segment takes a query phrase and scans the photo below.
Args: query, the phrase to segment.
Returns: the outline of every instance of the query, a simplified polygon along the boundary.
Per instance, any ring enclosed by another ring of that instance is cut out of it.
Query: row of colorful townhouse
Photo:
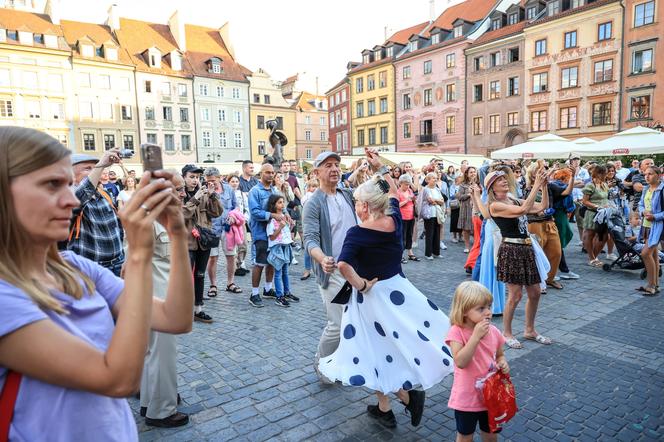
[[[0,124],[31,127],[48,132],[74,151],[100,155],[104,150],[117,147],[135,150],[144,142],[161,144],[167,164],[181,164],[199,162],[231,162],[249,159],[259,162],[270,151],[265,121],[276,119],[289,141],[285,153],[288,158],[312,158],[328,146],[327,99],[293,89],[297,76],[283,82],[275,81],[262,69],[253,72],[238,63],[230,40],[228,23],[218,29],[185,24],[177,10],[165,25],[119,17],[116,5],[110,6],[105,24],[86,23],[62,19],[57,0],[48,0],[43,11],[19,2],[8,2],[0,10]],[[289,95],[284,96],[284,87],[290,87]]]
[[[326,93],[330,110],[330,137],[332,148],[344,153],[359,153],[368,145],[385,151],[487,154],[494,150],[513,145],[547,132],[573,138],[581,135],[601,139],[635,125],[643,125],[661,128],[664,123],[664,94],[655,92],[664,85],[664,51],[661,47],[664,34],[664,10],[659,8],[659,0],[467,0],[445,10],[439,17],[395,33],[382,44],[362,52],[362,62],[349,63],[346,77]]]

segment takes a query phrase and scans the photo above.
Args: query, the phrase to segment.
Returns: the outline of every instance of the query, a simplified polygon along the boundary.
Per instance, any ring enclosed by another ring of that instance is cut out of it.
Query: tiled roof
[[[471,46],[476,46],[493,41],[522,32],[527,23],[526,21],[522,21],[515,24],[499,28],[499,29],[487,32],[478,38]]]
[[[411,58],[412,57],[426,53],[452,45],[466,40],[465,35],[460,37],[454,38],[447,40],[445,40],[440,43],[421,48],[415,51],[406,53],[398,59],[399,61]]]
[[[572,9],[569,9],[558,14],[551,16],[546,16],[536,21],[529,22],[526,27],[534,26],[554,20],[579,13],[587,10],[596,8],[607,4],[619,2],[619,0],[600,0],[595,2],[586,4],[580,7]]]
[[[298,110],[300,109],[304,111],[322,111],[322,109],[318,109],[313,105],[309,102],[317,99],[323,101],[321,100],[326,100],[326,96],[319,96],[306,92],[302,92],[297,100],[292,104],[291,108]]]
[[[419,34],[429,25],[428,21],[399,31],[395,33],[386,40],[384,44],[387,44],[388,42],[392,42],[404,45],[408,44],[409,38],[414,34]]]
[[[89,39],[98,47],[108,42],[111,42],[118,47],[118,60],[112,62],[129,65],[133,65],[131,58],[126,50],[120,46],[119,42],[116,40],[108,26],[67,20],[62,20],[61,25],[65,39],[73,51],[74,58],[82,58],[89,59],[89,57],[84,57],[76,50],[76,45],[79,40]],[[107,62],[105,58],[96,56],[95,52],[94,60]]]
[[[360,65],[353,69],[349,71],[349,74],[351,74],[368,69],[385,64],[387,63],[387,64],[391,63],[392,59],[392,57],[385,57],[380,60],[374,61],[370,63]]]
[[[52,23],[50,17],[45,14],[38,14],[10,9],[0,8],[0,26],[5,29],[10,30],[17,30],[22,27],[32,33],[63,36],[62,30],[59,26]]]
[[[453,28],[453,23],[458,19],[462,19],[469,22],[475,22],[484,18],[494,6],[497,0],[466,0],[466,1],[452,6],[446,9],[434,22],[432,26],[434,26],[449,30]],[[429,37],[428,31],[424,36]]]
[[[192,70],[186,57],[183,57],[182,64],[183,71],[173,71],[163,58],[160,69],[150,67],[143,56],[144,51],[152,47],[156,47],[161,51],[162,57],[174,50],[179,50],[175,41],[169,29],[168,25],[145,22],[131,19],[120,18],[120,28],[117,33],[121,46],[127,50],[137,70],[151,73],[184,77],[191,77]]]
[[[283,81],[283,85],[284,84],[295,82],[298,80],[298,73],[287,78]]]
[[[347,77],[344,77],[344,78],[327,91],[325,93],[326,95],[330,94],[330,93],[343,85],[348,83],[348,81]]]
[[[63,33],[61,27],[52,23],[50,17],[46,15],[8,9],[0,8],[0,28],[11,30],[31,32],[34,34],[54,35],[58,37],[58,50],[69,51],[70,49],[63,37]],[[24,46],[19,42],[15,42],[6,38],[5,44]],[[43,44],[37,43],[33,43],[32,47],[47,47]],[[48,48],[52,50],[57,48]]]
[[[229,53],[225,44],[219,33],[216,29],[192,25],[185,25],[186,45],[187,49],[186,56],[195,75],[234,81],[247,82],[245,75],[245,69],[237,63]],[[222,71],[219,75],[208,71],[207,62],[211,57],[216,57],[222,60]]]

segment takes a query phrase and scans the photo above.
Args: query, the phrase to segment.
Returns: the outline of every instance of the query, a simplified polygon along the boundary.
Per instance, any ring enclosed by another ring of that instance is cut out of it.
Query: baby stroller
[[[635,250],[633,246],[625,239],[625,222],[621,213],[617,210],[609,209],[610,213],[608,214],[606,219],[608,227],[608,233],[614,241],[616,249],[618,252],[618,258],[614,261],[610,263],[604,263],[602,267],[604,271],[610,271],[615,267],[626,270],[641,270],[640,275],[640,279],[645,279],[647,275],[644,264],[639,251]],[[660,266],[659,277],[663,274]],[[660,258],[660,263],[663,261]]]

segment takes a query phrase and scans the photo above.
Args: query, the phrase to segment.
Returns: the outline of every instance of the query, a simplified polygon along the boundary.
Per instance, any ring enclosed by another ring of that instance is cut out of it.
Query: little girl
[[[274,278],[276,295],[275,304],[282,307],[290,307],[289,300],[295,302],[300,300],[290,293],[290,287],[288,273],[289,266],[292,260],[292,254],[291,243],[293,242],[290,229],[288,222],[284,218],[280,221],[272,218],[267,225],[266,232],[268,236],[268,246],[269,250],[268,259],[268,263],[275,268],[275,274]],[[283,195],[279,194],[273,194],[268,198],[267,211],[274,215],[278,215],[282,214],[285,206],[285,199]]]
[[[319,187],[319,182],[317,178],[312,178],[307,182],[306,191],[302,197],[301,202],[303,208],[308,200]],[[304,271],[300,279],[304,281],[310,278],[311,274],[312,267],[312,263],[311,258],[305,246],[304,248]]]
[[[472,441],[478,422],[481,436],[483,442],[497,441],[497,434],[489,433],[488,416],[481,394],[475,387],[476,380],[484,377],[491,371],[499,369],[506,373],[510,370],[502,350],[505,340],[501,332],[491,324],[493,296],[483,285],[473,281],[460,283],[455,292],[450,313],[451,326],[445,342],[452,350],[455,364],[454,373],[454,380],[448,406],[454,410],[457,430],[457,442]]]

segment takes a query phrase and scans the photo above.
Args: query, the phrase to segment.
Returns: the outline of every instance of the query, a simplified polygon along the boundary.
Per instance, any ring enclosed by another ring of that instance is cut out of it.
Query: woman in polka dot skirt
[[[348,231],[338,263],[339,270],[352,288],[346,293],[342,290],[335,301],[346,303],[341,324],[342,335],[338,349],[331,355],[319,360],[319,371],[329,379],[341,381],[345,385],[362,386],[375,390],[378,397],[378,405],[368,405],[368,414],[390,429],[397,425],[387,394],[395,393],[410,413],[412,426],[419,425],[424,408],[425,390],[437,384],[452,371],[453,365],[450,348],[441,343],[449,330],[449,321],[446,315],[405,278],[401,270],[402,238],[402,221],[396,196],[397,188],[385,167],[381,167],[376,153],[368,149],[369,162],[380,172],[354,192],[356,203],[355,208],[361,223]]]

